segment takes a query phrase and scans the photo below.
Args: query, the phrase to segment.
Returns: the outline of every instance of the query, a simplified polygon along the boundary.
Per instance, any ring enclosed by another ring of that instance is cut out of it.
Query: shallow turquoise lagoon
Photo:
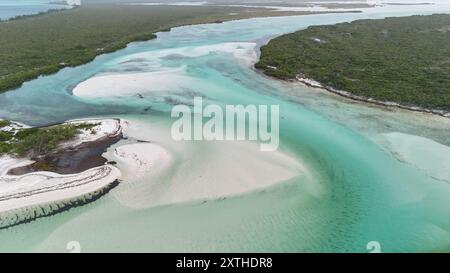
[[[208,102],[220,104],[276,104],[280,106],[280,151],[302,162],[311,176],[299,175],[266,188],[248,192],[236,196],[211,200],[192,200],[180,203],[154,202],[155,195],[139,190],[154,182],[145,179],[131,183],[123,182],[108,195],[91,204],[9,229],[0,231],[0,251],[66,251],[67,241],[79,241],[83,251],[227,251],[288,252],[307,251],[330,252],[365,252],[368,241],[379,241],[382,251],[390,252],[441,251],[450,249],[450,177],[439,164],[425,164],[432,162],[450,162],[449,120],[443,118],[417,113],[389,110],[361,104],[296,84],[280,82],[263,76],[252,68],[252,63],[256,60],[259,46],[275,36],[317,24],[330,24],[358,19],[412,14],[396,10],[392,13],[341,14],[252,19],[215,24],[181,27],[159,34],[157,40],[130,44],[126,49],[99,57],[91,63],[75,68],[65,69],[54,75],[40,78],[25,84],[20,89],[0,95],[0,116],[32,125],[41,125],[70,119],[97,116],[120,117],[143,125],[143,134],[171,151],[170,141],[152,136],[154,130],[166,134],[171,125],[170,110],[174,103],[190,103],[194,96],[203,96]],[[188,150],[173,150],[175,163],[159,181],[161,192],[169,191],[174,177],[181,171],[176,165],[186,161],[194,162],[192,172],[211,174],[208,166],[212,160],[224,158],[224,150],[214,148],[220,143],[191,142]],[[143,200],[144,205],[138,207],[129,205],[136,199]],[[115,81],[121,79],[117,85],[105,87],[104,82]],[[217,173],[215,179],[220,183],[227,174]],[[98,76],[107,78],[103,83],[95,80]],[[192,190],[202,191],[193,184]]]

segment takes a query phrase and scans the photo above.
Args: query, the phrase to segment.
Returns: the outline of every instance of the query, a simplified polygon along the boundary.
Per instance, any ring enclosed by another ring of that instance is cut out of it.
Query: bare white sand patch
[[[88,99],[99,98],[128,98],[126,97],[142,98],[147,95],[156,96],[186,89],[199,83],[198,79],[189,75],[186,65],[181,65],[176,68],[163,66],[164,58],[196,58],[210,54],[217,53],[223,53],[230,54],[240,61],[244,65],[251,66],[257,61],[257,55],[255,49],[256,43],[223,43],[212,45],[187,47],[172,49],[166,49],[155,51],[151,51],[129,55],[115,60],[116,66],[127,66],[130,62],[147,63],[151,66],[157,64],[159,71],[145,71],[121,73],[112,73],[96,75],[78,84],[72,91],[72,95]]]
[[[146,72],[117,74],[111,74],[95,76],[77,85],[72,91],[73,95],[86,98],[93,98],[112,97],[117,98],[135,96],[138,94],[144,94],[158,92],[166,92],[170,90],[176,90],[180,89],[182,83],[192,79],[181,72],[167,71],[163,72]]]
[[[99,190],[117,180],[120,176],[120,171],[116,168],[110,165],[99,166],[78,174],[68,175],[62,175],[50,172],[36,172],[19,176],[4,175],[0,177],[0,213],[10,210],[46,203],[59,201],[87,194]]]
[[[225,53],[230,54],[239,60],[243,60],[252,62],[256,62],[258,57],[255,49],[257,44],[253,42],[228,42],[210,45],[196,46],[180,47],[172,49],[165,49],[133,54],[122,57],[116,60],[118,64],[134,60],[147,61],[153,63],[155,60],[167,58],[173,56],[180,58],[196,58],[215,53]]]
[[[149,203],[153,203],[151,197],[155,195],[157,188],[160,183],[164,183],[164,178],[169,170],[173,163],[172,155],[165,149],[158,145],[150,143],[136,143],[121,145],[109,150],[105,156],[109,159],[117,162],[117,166],[121,171],[122,175],[121,177],[122,181],[121,186],[113,195],[123,204],[129,207],[138,208],[147,207]]]
[[[123,179],[131,178],[132,179],[138,179],[150,174],[160,171],[170,165],[172,160],[172,157],[169,152],[160,146],[150,143],[136,143],[120,146],[113,150],[113,155],[115,160],[124,172]]]
[[[195,155],[185,155],[180,165],[174,174],[171,182],[173,186],[163,195],[170,203],[183,202],[199,199],[201,200],[218,199],[238,195],[262,189],[287,180],[296,176],[304,175],[306,171],[301,163],[295,159],[281,152],[261,152],[255,143],[247,142],[204,142],[197,146],[194,153],[200,154],[205,158],[202,160],[198,160],[199,156]]]
[[[299,176],[304,177],[303,189],[313,194],[319,194],[321,190],[319,186],[314,183],[311,174],[300,160],[280,151],[272,152],[261,152],[258,143],[254,142],[234,141],[173,141],[170,135],[170,128],[166,128],[167,125],[141,120],[132,120],[128,119],[129,126],[123,131],[130,139],[134,138],[153,142],[120,146],[120,141],[115,148],[116,152],[109,151],[105,156],[110,160],[117,161],[125,179],[114,193],[117,199],[125,205],[132,207],[147,207],[195,201],[219,200],[224,198],[253,192]],[[136,161],[139,166],[143,162],[154,162],[136,169]],[[148,154],[154,152],[154,157]]]
[[[2,171],[0,178],[0,228],[11,226],[45,216],[50,215],[75,205],[82,204],[97,197],[110,188],[113,184],[120,176],[120,171],[116,168],[110,165],[106,165],[90,169],[82,173],[70,175],[62,175],[50,172],[36,172],[19,176],[13,176],[5,174],[9,168],[17,167],[24,164],[24,161],[11,159],[5,157],[0,160],[0,168]]]
[[[73,148],[83,143],[90,142],[98,141],[106,138],[110,138],[118,136],[122,133],[122,128],[121,121],[117,119],[90,119],[88,120],[76,120],[66,122],[72,124],[90,124],[95,126],[91,128],[83,129],[79,130],[80,132],[76,135],[75,139],[65,142],[60,145],[61,148]]]
[[[445,181],[450,183],[450,147],[439,143],[427,138],[396,132],[394,133],[383,134],[383,139],[386,146],[399,160],[412,165],[423,171],[428,175],[436,179]]]

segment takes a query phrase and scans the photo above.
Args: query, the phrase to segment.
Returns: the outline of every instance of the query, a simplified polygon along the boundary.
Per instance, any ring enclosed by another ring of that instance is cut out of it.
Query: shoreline
[[[53,215],[94,201],[101,197],[117,186],[122,175],[120,170],[107,160],[103,155],[107,149],[122,139],[122,128],[121,121],[116,119],[88,119],[70,121],[60,124],[88,123],[95,124],[94,131],[80,131],[75,138],[59,144],[58,150],[35,159],[20,158],[10,155],[0,156],[0,229],[6,228],[20,224],[29,222],[39,218]],[[40,160],[46,161],[49,157],[53,162],[55,169],[49,170],[39,167]],[[104,159],[98,161],[99,157]],[[95,147],[94,152],[91,147]]]
[[[445,47],[441,53],[439,44],[432,41],[447,38],[430,29],[440,29],[441,25],[446,25],[449,15],[444,12],[414,14],[405,16],[382,16],[370,19],[360,19],[345,23],[313,26],[273,38],[261,48],[262,55],[254,67],[269,77],[292,82],[296,81],[313,88],[320,88],[345,98],[381,106],[431,114],[450,119],[450,112],[445,74],[445,64],[440,62],[445,54]],[[430,55],[414,58],[407,54],[420,50]],[[376,62],[378,67],[382,67],[382,72],[367,63]],[[424,67],[437,72],[434,76],[422,69]],[[394,75],[395,71],[403,71],[400,76]],[[416,35],[417,39],[411,39],[410,32]],[[396,54],[399,45],[402,50]],[[435,62],[436,66],[426,65]],[[368,46],[360,46],[364,43]]]
[[[57,214],[64,211],[90,203],[97,200],[105,195],[119,184],[119,171],[115,168],[113,169],[105,165],[105,167],[99,167],[93,175],[66,183],[65,187],[58,186],[53,189],[47,188],[43,191],[37,191],[21,192],[9,195],[0,195],[0,204],[2,204],[2,210],[0,210],[0,230],[22,224],[31,222],[37,219]],[[106,180],[106,183],[98,185],[93,189],[89,189],[77,195],[70,194],[71,189],[75,187],[80,188],[89,184],[105,182],[101,180]],[[115,173],[116,177],[111,183],[108,177],[111,173]],[[68,197],[56,198],[52,199],[48,196],[65,195]],[[74,182],[81,182],[75,185]]]
[[[93,168],[103,165],[109,161],[101,155],[106,151],[106,149],[123,139],[121,134],[119,135],[100,139],[92,142],[82,143],[74,148],[65,149],[44,156],[40,158],[35,159],[35,162],[29,165],[14,168],[9,170],[7,174],[17,176],[40,171],[48,171],[60,174],[73,174],[80,173]]]
[[[149,120],[133,116],[123,117],[128,123],[125,129],[125,134],[128,139],[109,149],[106,155],[108,159],[117,163],[117,167],[121,170],[123,182],[114,194],[117,201],[127,207],[136,208],[146,208],[178,204],[214,202],[254,192],[263,191],[268,187],[281,183],[298,176],[302,176],[308,184],[313,175],[307,164],[303,159],[283,150],[279,150],[268,153],[261,152],[258,143],[246,141],[241,142],[207,141],[193,145],[189,142],[177,141],[170,137],[170,125]]]
[[[389,107],[411,111],[425,113],[429,114],[436,115],[446,118],[450,118],[450,112],[442,110],[423,108],[417,106],[413,106],[403,105],[397,102],[377,100],[369,97],[355,95],[347,91],[339,90],[333,88],[322,84],[312,79],[304,78],[297,75],[295,79],[283,80],[286,82],[298,82],[306,86],[314,88],[318,88],[348,99],[365,103],[372,104],[380,106],[389,108]],[[264,75],[269,76],[264,73]]]
[[[271,12],[274,14],[259,14],[246,16],[246,13],[240,13],[236,14],[236,18],[220,19],[202,22],[188,23],[181,24],[170,27],[160,29],[154,32],[136,36],[117,45],[113,48],[96,52],[95,55],[85,60],[82,60],[74,64],[59,63],[54,67],[45,67],[32,71],[26,71],[28,74],[23,81],[19,80],[12,84],[7,84],[5,88],[0,88],[0,94],[3,93],[16,90],[23,86],[24,83],[37,79],[42,76],[48,76],[53,75],[65,68],[74,68],[92,62],[98,57],[106,54],[113,53],[126,48],[129,44],[137,42],[147,42],[156,39],[159,32],[170,32],[172,28],[187,26],[206,24],[219,24],[232,21],[259,18],[265,18],[291,16],[302,16],[322,14],[351,13],[361,13],[361,10],[335,11],[278,11],[273,9],[263,8],[258,8],[263,13]],[[78,7],[73,7],[75,8],[51,10],[37,14],[21,16],[9,19],[5,21],[0,21],[0,23],[4,23],[10,21],[25,20],[53,13],[61,13],[80,8]],[[227,16],[226,13],[220,16]]]

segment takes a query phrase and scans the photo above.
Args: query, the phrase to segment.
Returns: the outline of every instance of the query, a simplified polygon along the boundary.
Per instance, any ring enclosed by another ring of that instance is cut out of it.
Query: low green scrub
[[[10,121],[6,120],[0,120],[0,129],[4,127],[8,126],[12,123]]]
[[[293,79],[299,74],[318,81],[325,85],[336,89],[348,91],[353,94],[385,101],[394,101],[406,105],[450,111],[450,15],[431,15],[394,18],[388,18],[380,20],[361,20],[350,23],[345,23],[329,26],[314,26],[304,30],[281,36],[272,40],[261,49],[261,58],[256,67],[263,70],[265,74],[282,79]]]
[[[61,142],[73,139],[81,130],[92,130],[98,124],[65,124],[42,128],[32,128],[20,129],[14,132],[0,131],[0,154],[13,154],[21,157],[26,156],[32,158],[50,153],[56,151]]]
[[[0,131],[0,142],[3,141],[9,141],[13,138],[14,134],[11,132],[4,131]]]
[[[60,11],[54,11],[38,15],[24,16],[11,20],[0,22],[0,92],[19,87],[23,82],[34,79],[41,75],[46,75],[54,73],[65,67],[77,66],[91,61],[98,55],[118,50],[126,47],[128,43],[135,41],[146,41],[156,37],[155,32],[166,31],[173,27],[182,25],[204,23],[260,16],[268,16],[266,11],[257,9],[236,7],[215,7],[211,6],[197,7],[113,5],[84,5],[75,9]]]

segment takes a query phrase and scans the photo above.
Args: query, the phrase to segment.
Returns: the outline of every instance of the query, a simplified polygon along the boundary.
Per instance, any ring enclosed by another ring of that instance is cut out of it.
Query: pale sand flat
[[[271,152],[261,152],[257,142],[231,141],[182,141],[178,142],[173,140],[170,135],[170,129],[155,123],[138,120],[128,120],[128,125],[124,129],[124,134],[130,139],[138,139],[152,143],[121,144],[120,142],[110,149],[104,156],[109,160],[117,162],[117,166],[123,173],[123,182],[114,192],[114,196],[124,205],[134,208],[141,208],[187,202],[201,202],[209,200],[216,200],[257,191],[288,180],[295,177],[302,177],[304,190],[314,195],[320,194],[322,188],[302,161],[281,151]]]
[[[231,54],[241,62],[244,66],[252,66],[257,60],[255,49],[256,43],[223,43],[221,44],[196,47],[190,47],[162,50],[155,52],[135,54],[116,60],[118,66],[135,61],[141,63],[149,62],[148,66],[158,66],[159,71],[151,72],[115,73],[101,74],[90,78],[85,81],[78,84],[72,91],[73,95],[84,98],[115,98],[128,97],[132,96],[136,97],[148,94],[155,95],[155,93],[166,92],[170,90],[180,90],[187,84],[197,80],[190,76],[186,71],[186,67],[182,66],[172,69],[161,70],[160,64],[155,64],[155,58],[167,58],[173,56],[185,58],[193,58],[207,55],[213,52],[217,52]]]

